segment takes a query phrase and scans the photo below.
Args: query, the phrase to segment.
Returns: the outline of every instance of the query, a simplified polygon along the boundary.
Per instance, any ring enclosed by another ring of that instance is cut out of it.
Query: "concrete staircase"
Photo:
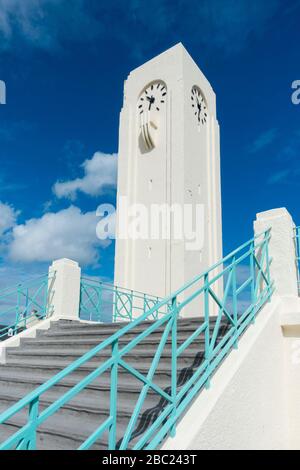
[[[7,349],[7,364],[0,366],[0,413],[5,410],[95,346],[124,326],[124,324],[95,324],[66,321],[52,322],[50,329],[45,332],[39,331],[36,338],[22,339],[20,347]],[[110,375],[109,370],[92,383],[41,425],[38,432],[37,449],[62,449],[66,450],[78,448],[91,433],[108,417],[110,397]],[[141,383],[123,369],[119,367],[118,392],[117,440],[123,436],[142,387]],[[103,351],[52,388],[41,397],[40,412],[66,392],[111,355],[110,349]],[[146,376],[158,345],[163,329],[161,327],[141,342],[128,354],[123,359]],[[184,385],[204,359],[204,335],[200,335],[185,351],[178,360],[178,387]],[[166,401],[150,390],[148,394],[130,443],[131,448],[144,432],[165,407]],[[169,393],[171,382],[171,335],[169,336],[153,381]],[[17,431],[27,420],[28,410],[24,410],[0,427],[0,442]],[[178,321],[178,345],[182,344],[201,324],[201,318],[195,319],[182,319]],[[146,327],[143,323],[120,339],[119,347],[126,344]],[[92,449],[107,449],[107,435],[103,435],[99,441],[94,445]],[[229,326],[225,319],[221,325],[218,341],[222,338]],[[211,318],[211,330],[215,324],[215,319]]]

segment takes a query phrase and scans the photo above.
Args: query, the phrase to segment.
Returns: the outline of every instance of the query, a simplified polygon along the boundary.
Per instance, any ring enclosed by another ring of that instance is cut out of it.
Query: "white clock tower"
[[[216,115],[216,96],[208,81],[185,49],[180,43],[131,72],[125,84],[123,108],[120,117],[117,207],[118,212],[115,263],[115,285],[162,297],[166,296],[221,259],[222,250],[219,126]],[[202,230],[201,245],[193,249],[186,236],[178,237],[180,219],[174,219],[171,210],[167,222],[169,236],[153,236],[150,227],[139,227],[141,237],[124,236],[119,228],[124,226],[124,219],[132,224],[135,208],[141,217],[162,206],[167,207],[192,208],[202,208],[201,227],[196,226],[197,237]],[[131,214],[126,213],[125,204],[131,208]]]

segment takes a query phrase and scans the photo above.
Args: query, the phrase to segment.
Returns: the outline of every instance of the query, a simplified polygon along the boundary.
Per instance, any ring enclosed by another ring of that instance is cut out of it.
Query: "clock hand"
[[[150,112],[152,104],[155,102],[155,99],[152,95],[150,99],[149,97],[149,109],[148,109]]]

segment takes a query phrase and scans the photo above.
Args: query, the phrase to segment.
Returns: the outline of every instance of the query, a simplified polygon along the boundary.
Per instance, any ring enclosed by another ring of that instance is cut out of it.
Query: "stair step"
[[[109,416],[110,402],[110,396],[103,391],[99,391],[98,400],[95,400],[95,395],[83,390],[76,396],[65,404],[55,413],[63,412],[68,415],[77,412],[98,414],[107,417]],[[24,388],[21,386],[16,386],[13,390],[7,386],[3,386],[0,392],[0,413],[24,397]],[[122,400],[118,402],[118,415],[127,417],[130,416],[139,396],[138,391],[133,389],[132,393],[122,394]],[[40,396],[40,410],[42,410],[53,403],[67,391],[58,387],[52,387],[51,389]],[[157,404],[160,399],[160,395],[151,393],[147,397],[147,408],[151,408],[157,405]],[[135,400],[132,399],[132,395],[135,390]],[[5,402],[3,409],[1,403]]]
[[[92,415],[87,419],[82,415],[69,416],[66,420],[66,415],[62,412],[54,415],[45,421],[39,428],[37,435],[37,450],[74,450],[78,448],[98,427],[104,421],[105,417],[101,418]],[[22,426],[26,423],[28,415],[25,410],[11,418],[5,427],[0,426],[0,441],[2,442],[17,431]],[[92,450],[104,450],[108,448],[108,433],[106,432],[97,442],[92,448]],[[118,422],[117,431],[117,438],[119,439],[123,436],[127,423]],[[0,402],[0,408],[5,402]]]
[[[18,348],[7,348],[7,363],[0,366],[0,413],[5,410],[79,358],[128,324],[124,322],[111,324],[87,323],[64,320],[51,323],[49,330],[37,332],[37,338],[23,338]],[[40,427],[37,438],[37,449],[77,449],[109,415],[110,405],[111,371],[107,370],[71,400],[64,405]],[[140,394],[143,384],[120,366],[118,370],[117,423],[117,439],[122,438]],[[111,356],[111,348],[109,347],[78,368],[42,395],[40,399],[40,413],[74,386]],[[163,325],[136,345],[123,359],[146,377],[166,325]],[[204,359],[204,334],[200,334],[178,359],[178,388],[184,385]],[[138,434],[131,442],[130,448],[165,407],[167,401],[150,388],[137,422]],[[169,394],[171,382],[171,334],[163,350],[153,381]],[[178,347],[203,323],[203,317],[178,320]],[[8,435],[17,431],[27,420],[28,409],[25,409],[10,419],[6,425],[0,427],[0,442],[6,439]],[[151,325],[151,321],[145,321],[125,334],[119,343],[120,349]],[[92,448],[98,450],[107,449],[107,435],[100,438]],[[222,337],[229,323],[224,319],[221,324],[220,335]],[[211,333],[215,325],[215,317],[210,322]]]
[[[0,390],[4,389],[11,386],[13,387],[22,388],[27,393],[32,390],[48,381],[52,377],[51,374],[47,375],[46,374],[33,376],[29,374],[19,374],[11,375],[0,372]],[[118,381],[118,389],[120,392],[139,393],[143,383],[136,379],[128,373],[129,374],[119,374]],[[110,374],[102,375],[91,383],[86,386],[85,390],[96,393],[93,394],[97,397],[99,391],[110,391],[111,385]],[[60,390],[63,394],[70,388],[78,384],[81,378],[71,376],[67,376],[65,379],[61,380],[58,384],[54,385],[55,389]],[[157,393],[151,389],[150,389],[150,393]],[[169,381],[168,387],[171,385],[171,381]],[[159,385],[156,380],[155,383]]]
[[[75,329],[70,327],[69,329],[52,329],[48,330],[43,338],[61,338],[62,340],[67,339],[75,338],[84,339],[84,338],[99,339],[99,343],[100,342],[114,334],[117,331],[113,330],[108,333],[98,327],[92,328],[79,328]],[[201,323],[195,325],[187,325],[179,329],[181,337],[185,336],[187,337],[191,335],[197,328],[201,326]],[[128,340],[134,338],[139,334],[145,331],[145,327],[140,329],[132,329],[123,336]],[[155,338],[161,338],[164,328],[158,328],[148,337]],[[210,332],[213,333],[214,325],[210,324]],[[222,323],[221,328],[225,328],[229,325]]]
[[[45,348],[45,344],[49,348],[53,347],[54,348],[63,346],[66,347],[80,347],[89,349],[100,344],[99,338],[76,337],[65,339],[49,337],[42,337],[40,338],[30,338],[22,339],[21,342],[22,349],[30,348],[35,349]],[[145,345],[153,346],[157,347],[158,340],[161,338],[161,333],[158,338],[153,338],[152,335],[147,337],[139,342],[136,347],[145,347]],[[177,337],[178,346],[184,342],[189,336],[180,334]],[[197,344],[204,344],[204,335],[202,334],[191,344],[192,348],[197,341]],[[126,338],[119,340],[119,347],[128,344],[131,339],[126,336]],[[165,344],[172,344],[172,339],[168,338]]]

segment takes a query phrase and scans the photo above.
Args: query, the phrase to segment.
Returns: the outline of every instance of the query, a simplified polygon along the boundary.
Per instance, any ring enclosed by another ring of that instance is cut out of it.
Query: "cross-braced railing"
[[[49,277],[47,273],[45,275],[0,291],[0,342],[15,335],[33,325],[37,322],[44,319],[51,314],[51,300],[53,292],[52,290],[55,274]]]
[[[94,278],[82,277],[81,280],[79,317],[83,320],[87,320],[101,322],[106,322],[131,321],[148,311],[160,303],[163,299],[159,297],[123,288],[110,284],[106,283]],[[168,312],[169,305],[163,305],[163,307],[154,311],[151,319],[156,320],[161,316]]]
[[[239,338],[250,324],[254,322],[257,314],[264,304],[272,298],[273,284],[270,278],[270,260],[268,250],[270,232],[269,230],[249,241],[203,273],[105,340],[0,415],[0,426],[8,423],[20,412],[27,411],[28,417],[22,427],[1,444],[1,449],[35,449],[39,430],[52,415],[61,410],[82,391],[105,373],[110,373],[109,404],[107,414],[80,446],[79,449],[89,449],[100,440],[107,439],[105,444],[108,449],[156,449],[167,435],[175,435],[177,421],[199,391],[205,386],[209,386],[210,378],[220,363],[232,349],[238,347]],[[119,396],[120,392],[119,378],[121,371],[125,371],[141,385],[136,400],[132,394],[132,410],[125,428],[120,428]],[[46,406],[43,398],[45,394],[74,372],[86,364],[90,364],[94,357],[94,369],[64,394]],[[158,336],[158,345],[149,367],[138,361],[140,353],[136,352],[136,362],[130,363],[130,354],[154,333]],[[179,333],[179,314],[185,311],[189,313],[194,304],[194,330],[184,341]],[[166,346],[170,359],[165,373],[169,378],[169,386],[162,388],[155,375],[166,352]],[[187,372],[183,370],[181,360],[183,354],[195,340],[198,351]],[[171,303],[171,309],[163,316],[152,322],[145,322],[163,307]],[[144,411],[149,393],[157,397],[158,404],[150,410]],[[220,331],[225,322],[227,327],[220,336]],[[200,343],[205,349],[202,357]],[[104,355],[107,350],[112,352],[108,355]]]

